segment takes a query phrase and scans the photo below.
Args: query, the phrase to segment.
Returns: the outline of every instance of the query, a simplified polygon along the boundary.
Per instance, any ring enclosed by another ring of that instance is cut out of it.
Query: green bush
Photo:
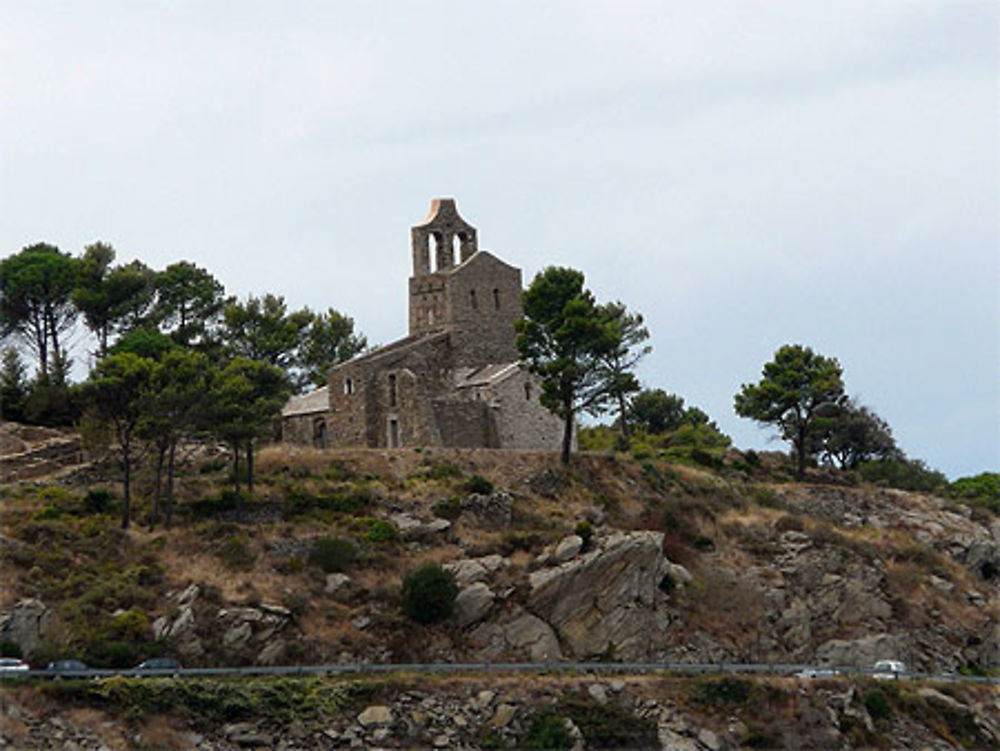
[[[524,749],[537,749],[545,751],[560,751],[573,748],[573,740],[566,726],[565,718],[549,710],[543,710],[535,715],[532,719],[522,744]]]
[[[624,748],[639,751],[659,749],[656,724],[652,719],[640,717],[625,707],[614,703],[601,704],[591,698],[570,695],[564,698],[556,707],[555,713],[569,717],[579,729],[585,740],[587,748],[602,748],[611,749]]]
[[[7,640],[0,640],[0,657],[7,658],[17,658],[19,659],[23,657],[22,650],[19,644],[15,642]]]
[[[943,474],[930,468],[922,460],[896,459],[887,459],[862,463],[858,470],[865,481],[905,490],[931,492],[941,490],[947,486],[947,480]]]
[[[102,489],[89,489],[83,500],[83,507],[86,512],[90,514],[102,514],[106,513],[110,510],[112,502],[112,497],[109,491]]]
[[[340,573],[346,571],[357,561],[357,549],[351,541],[341,538],[322,537],[315,540],[312,545],[308,557],[308,562],[312,565],[317,566],[327,573]]]
[[[493,483],[488,479],[480,475],[475,474],[466,482],[465,487],[468,493],[483,495],[488,495],[492,493],[494,489]]]
[[[457,519],[461,514],[461,504],[460,499],[453,497],[448,497],[440,500],[436,502],[433,508],[433,513],[438,517],[453,521]]]
[[[884,691],[876,686],[865,691],[863,698],[863,702],[867,711],[873,720],[886,719],[890,717],[892,713],[892,706]]]
[[[949,496],[967,500],[974,505],[980,506],[1000,515],[1000,473],[992,472],[983,472],[978,475],[960,478],[949,485],[947,492]]]
[[[458,588],[454,575],[435,564],[427,564],[411,572],[405,577],[402,587],[402,599],[405,612],[411,618],[420,623],[427,624],[444,620],[452,613],[455,599],[458,593]]]
[[[380,519],[372,519],[368,521],[367,529],[363,535],[364,541],[377,545],[389,544],[398,540],[399,534],[397,528],[391,522]]]
[[[752,684],[742,678],[725,677],[720,679],[700,681],[695,687],[694,700],[699,703],[714,706],[723,705],[742,704],[748,700]]]
[[[591,523],[587,520],[581,520],[576,526],[574,531],[583,541],[583,550],[586,551],[590,549],[594,533]]]

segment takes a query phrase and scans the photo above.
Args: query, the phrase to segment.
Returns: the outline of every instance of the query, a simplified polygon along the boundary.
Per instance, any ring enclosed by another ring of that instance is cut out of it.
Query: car
[[[176,678],[182,668],[179,662],[172,658],[165,658],[161,657],[148,659],[136,666],[134,670],[140,672],[152,672],[158,674],[170,674]]]
[[[906,666],[903,662],[894,660],[880,660],[875,663],[873,667],[873,677],[877,680],[887,680],[898,679],[900,674],[908,672]]]
[[[60,678],[81,677],[72,674],[84,671],[89,671],[91,668],[85,663],[77,659],[61,659],[49,663],[44,670],[52,675],[50,677],[56,679]]]
[[[5,674],[14,674],[28,671],[31,667],[25,661],[17,658],[0,658],[0,673]]]

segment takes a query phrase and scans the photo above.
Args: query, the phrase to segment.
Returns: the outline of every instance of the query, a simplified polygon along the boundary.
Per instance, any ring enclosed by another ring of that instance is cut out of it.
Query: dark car
[[[170,674],[176,677],[181,669],[181,665],[177,660],[170,658],[152,658],[144,661],[134,668],[135,671],[144,672],[150,672],[158,674]]]
[[[81,671],[87,671],[91,668],[85,663],[76,659],[64,659],[51,662],[45,668],[46,672],[51,673],[53,678],[83,677],[72,675]]]

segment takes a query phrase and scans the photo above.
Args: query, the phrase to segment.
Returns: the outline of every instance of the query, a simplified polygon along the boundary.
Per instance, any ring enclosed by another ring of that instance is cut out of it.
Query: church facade
[[[522,283],[521,271],[478,247],[477,230],[460,217],[453,199],[433,199],[427,219],[410,229],[413,273],[409,280],[409,333],[405,338],[364,353],[331,369],[326,387],[290,399],[282,413],[284,441],[326,447],[372,447],[435,446],[508,448],[549,450],[559,448],[563,423],[539,403],[539,381],[519,364],[513,324],[522,317],[521,299]]]

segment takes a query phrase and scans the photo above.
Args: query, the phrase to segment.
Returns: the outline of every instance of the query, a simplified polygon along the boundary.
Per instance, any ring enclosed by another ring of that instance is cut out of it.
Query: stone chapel
[[[452,198],[433,199],[428,217],[411,229],[413,273],[409,280],[409,334],[400,340],[364,353],[331,368],[326,386],[290,399],[281,413],[284,441],[323,447],[381,447],[428,446],[539,449],[558,449],[562,434],[562,422],[539,403],[539,380],[519,364],[513,323],[521,318],[522,272],[479,247],[476,229],[462,219]]]

